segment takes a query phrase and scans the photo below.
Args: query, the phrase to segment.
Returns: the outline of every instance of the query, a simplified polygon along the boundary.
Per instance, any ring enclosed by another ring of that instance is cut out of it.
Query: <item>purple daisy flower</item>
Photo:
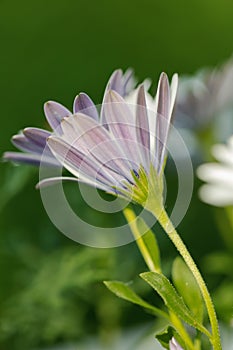
[[[113,73],[107,86],[99,115],[96,107],[91,99],[84,93],[79,94],[74,101],[73,114],[64,107],[54,102],[50,102],[45,105],[46,116],[54,132],[52,134],[42,130],[34,129],[25,129],[23,134],[13,138],[13,142],[19,148],[33,153],[26,154],[23,159],[17,154],[5,153],[5,159],[11,159],[25,162],[29,157],[31,161],[40,161],[44,164],[54,165],[54,161],[59,163],[76,177],[69,179],[86,183],[108,192],[121,194],[141,203],[146,199],[149,191],[145,187],[151,186],[146,180],[153,173],[161,179],[166,153],[166,146],[171,118],[177,89],[178,77],[174,75],[170,87],[168,79],[164,72],[160,76],[156,98],[156,105],[154,113],[155,123],[155,130],[151,128],[149,120],[149,112],[146,101],[145,90],[143,83],[138,89],[136,106],[129,105],[124,98],[128,92],[131,73],[123,74],[120,70]],[[39,186],[48,185],[65,178],[60,177],[41,180]],[[47,148],[42,155],[43,149],[42,145]],[[28,130],[32,133],[28,136]]]

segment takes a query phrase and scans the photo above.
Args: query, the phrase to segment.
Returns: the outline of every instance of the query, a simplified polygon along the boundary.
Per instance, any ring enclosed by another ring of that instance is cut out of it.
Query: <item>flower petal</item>
[[[156,158],[158,163],[157,168],[158,172],[160,172],[162,168],[163,163],[163,159],[164,149],[166,145],[166,137],[168,130],[169,124],[169,115],[170,95],[169,84],[167,76],[165,73],[162,73],[159,80],[157,96],[157,108],[156,131]]]
[[[77,178],[73,177],[65,177],[62,176],[58,177],[53,177],[44,179],[40,181],[39,182],[36,186],[36,189],[39,189],[54,185],[55,184],[59,183],[63,181],[68,181],[79,182],[79,180]]]
[[[107,130],[93,119],[80,113],[64,119],[61,124],[64,134],[62,137],[65,141],[81,151],[85,154],[93,156],[97,160],[104,165],[127,179],[131,178],[130,171],[133,168],[132,163],[127,160],[121,150],[120,140],[115,140]]]
[[[157,168],[158,172],[162,171],[165,156],[166,152],[166,148],[171,120],[178,84],[178,77],[176,73],[172,79],[171,88],[170,90],[169,83],[166,73],[162,73],[159,80],[158,89],[156,97],[157,112],[156,123],[156,158],[158,163]]]
[[[71,113],[67,108],[66,108],[62,105],[56,102],[52,101],[49,101],[45,103],[44,107],[44,111],[48,122],[53,130],[58,132],[59,134],[60,130],[60,124],[62,119],[72,114]]]
[[[137,138],[138,142],[144,147],[140,147],[141,151],[142,160],[141,162],[147,170],[149,170],[150,150],[150,133],[148,115],[146,100],[145,91],[143,84],[139,87],[137,99],[136,114],[136,128]]]
[[[232,187],[230,188],[222,186],[217,186],[214,184],[207,184],[200,187],[199,191],[199,195],[202,201],[209,204],[220,207],[223,207],[232,206],[233,202],[233,192]]]
[[[124,91],[124,84],[123,73],[121,69],[117,69],[119,70],[115,70],[112,74],[107,85],[106,92],[110,90],[114,90],[115,91],[122,96]]]
[[[111,90],[106,93],[105,102],[103,107],[106,121],[108,128],[113,135],[116,139],[120,140],[121,147],[126,159],[133,162],[139,169],[140,165],[140,160],[138,156],[138,151],[137,146],[138,144],[136,134],[136,122],[135,118],[124,99],[120,95],[114,91]]]
[[[3,156],[3,159],[9,161],[11,161],[17,163],[21,163],[39,166],[42,164],[45,166],[60,166],[60,165],[56,159],[54,157],[52,158],[44,156],[42,159],[41,154],[20,153],[18,152],[5,152]]]
[[[197,172],[198,177],[204,181],[210,182],[214,184],[219,184],[225,186],[232,186],[232,191],[233,189],[233,168],[228,166],[226,166],[216,163],[207,163],[198,167]]]
[[[119,180],[125,180],[117,174],[113,173],[102,164],[86,154],[82,153],[81,151],[74,147],[70,144],[66,143],[63,139],[53,136],[48,139],[48,143],[51,150],[63,165],[74,175],[83,179],[91,180],[95,183],[97,187],[103,189],[104,186],[111,187],[115,186],[119,184]]]
[[[42,153],[41,151],[41,147],[39,147],[33,143],[28,140],[23,134],[18,134],[20,135],[14,135],[11,140],[12,144],[20,150],[22,151],[36,153]]]
[[[52,134],[46,130],[41,129],[37,128],[32,128],[28,127],[23,130],[23,134],[25,135],[27,139],[42,149],[46,148],[46,144],[47,138]]]
[[[88,95],[84,93],[80,93],[75,99],[73,108],[74,114],[81,112],[85,114],[98,121],[99,119],[98,111],[97,110],[95,105],[91,99]]]

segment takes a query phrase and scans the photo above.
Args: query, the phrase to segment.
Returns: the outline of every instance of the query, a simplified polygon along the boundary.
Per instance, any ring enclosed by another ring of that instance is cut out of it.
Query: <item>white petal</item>
[[[233,165],[233,150],[229,149],[231,148],[226,146],[226,145],[221,144],[217,144],[212,147],[212,153],[216,160],[223,162],[230,165]]]
[[[229,188],[225,187],[217,186],[213,184],[209,184],[211,185],[203,185],[199,190],[199,195],[202,201],[215,206],[222,207],[233,205],[233,187]]]
[[[232,168],[215,163],[207,163],[209,164],[204,164],[200,166],[197,170],[197,174],[199,178],[205,181],[217,184],[228,185],[233,187],[233,168]]]

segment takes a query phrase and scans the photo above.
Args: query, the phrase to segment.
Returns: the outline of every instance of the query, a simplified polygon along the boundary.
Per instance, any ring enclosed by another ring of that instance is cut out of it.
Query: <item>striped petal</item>
[[[141,85],[138,91],[137,99],[136,114],[136,127],[137,139],[139,143],[143,146],[143,148],[141,147],[142,164],[146,164],[147,166],[147,170],[149,170],[150,137],[149,124],[147,108],[145,93],[144,87],[145,86]]]
[[[121,69],[117,69],[119,70],[115,70],[111,76],[107,85],[106,92],[110,90],[114,90],[115,91],[122,96],[124,91],[124,84],[123,73]]]
[[[157,169],[159,173],[162,169],[162,165],[164,150],[166,143],[166,136],[168,129],[169,125],[168,117],[169,119],[169,115],[170,95],[169,84],[167,76],[165,73],[162,73],[159,80],[157,96],[157,108],[156,131],[156,149]]]
[[[51,134],[51,133],[45,130],[37,128],[25,128],[23,131],[23,133],[29,141],[30,141],[36,145],[40,148],[43,149],[46,147],[46,143],[47,139]]]
[[[121,145],[119,145],[119,140],[115,140],[107,130],[93,119],[85,115],[79,113],[79,114],[64,119],[61,124],[64,133],[63,138],[67,143],[72,144],[75,148],[79,149],[85,154],[89,154],[91,155],[100,162],[112,170],[120,174],[128,179],[129,177],[130,171],[132,168],[132,162],[129,162],[124,156]]]
[[[171,120],[173,110],[177,91],[178,83],[178,77],[176,73],[172,79],[171,88],[170,88],[168,79],[166,74],[162,73],[159,80],[158,89],[156,97],[156,106],[157,106],[156,110],[157,114],[156,121],[156,149],[157,169],[159,174],[163,167],[164,160],[166,152],[166,148]]]
[[[47,139],[51,134],[51,133],[45,130],[40,129],[36,128],[28,128],[24,129],[22,134],[17,135],[13,136],[12,141],[13,144],[19,149],[25,152],[39,154],[41,157],[43,153],[43,159],[45,156],[53,159],[54,157],[51,152],[46,143]],[[54,163],[58,163],[55,160],[54,158]]]
[[[40,153],[41,153],[41,147],[38,146],[28,140],[23,134],[18,134],[20,135],[14,135],[11,140],[12,144],[20,150],[25,152]]]
[[[60,124],[62,119],[72,114],[71,113],[67,108],[66,108],[62,105],[56,102],[52,101],[49,101],[45,103],[44,108],[45,115],[49,124],[50,124],[51,128],[59,133],[60,131]]]
[[[18,164],[22,164],[20,163],[26,164],[40,166],[41,164],[47,166],[60,166],[60,165],[57,160],[53,157],[54,158],[43,156],[43,158],[42,159],[41,154],[20,153],[18,152],[5,152],[3,156],[3,159],[7,161],[11,161],[16,163]]]
[[[125,159],[130,160],[139,168],[140,166],[140,160],[138,156],[136,129],[136,121],[134,116],[123,98],[118,94],[114,91],[110,90],[106,95],[104,106],[106,120],[108,128],[113,135],[117,140],[120,140],[119,143],[125,156]]]
[[[97,109],[95,105],[88,95],[84,93],[81,93],[75,98],[73,108],[74,114],[81,112],[85,114],[98,121],[99,119],[99,117]]]
[[[87,179],[95,182],[97,186],[101,189],[106,186],[111,188],[119,184],[119,181],[123,181],[125,179],[114,173],[113,176],[110,170],[106,168],[104,164],[102,164],[85,154],[80,151],[60,138],[51,136],[48,140],[48,144],[52,151],[62,164],[74,175],[82,179]]]

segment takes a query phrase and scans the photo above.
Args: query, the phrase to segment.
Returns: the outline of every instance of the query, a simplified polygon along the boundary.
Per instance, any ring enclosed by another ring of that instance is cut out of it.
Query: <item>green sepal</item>
[[[202,323],[204,314],[204,306],[203,299],[201,295],[199,287],[196,281],[191,272],[181,257],[177,257],[174,261],[172,268],[172,279],[175,286],[178,292],[182,297],[184,301],[198,322]]]
[[[118,281],[104,281],[104,283],[109,290],[113,293],[120,298],[140,306],[149,311],[156,316],[164,318],[169,319],[169,315],[165,312],[157,308],[145,301],[140,297],[125,283]]]
[[[163,173],[158,174],[152,163],[150,166],[149,173],[146,172],[142,165],[138,170],[138,177],[132,169],[131,174],[135,183],[131,184],[127,181],[124,182],[125,189],[116,187],[113,188],[118,192],[119,196],[127,197],[128,198],[135,203],[139,204],[148,210],[155,213],[158,218],[163,208]]]
[[[168,309],[170,310],[180,318],[188,324],[205,334],[209,337],[211,336],[208,330],[202,325],[197,321],[192,313],[185,304],[181,296],[179,296],[177,292],[170,282],[165,276],[155,272],[148,272],[140,274],[140,277],[144,280],[160,295]]]

